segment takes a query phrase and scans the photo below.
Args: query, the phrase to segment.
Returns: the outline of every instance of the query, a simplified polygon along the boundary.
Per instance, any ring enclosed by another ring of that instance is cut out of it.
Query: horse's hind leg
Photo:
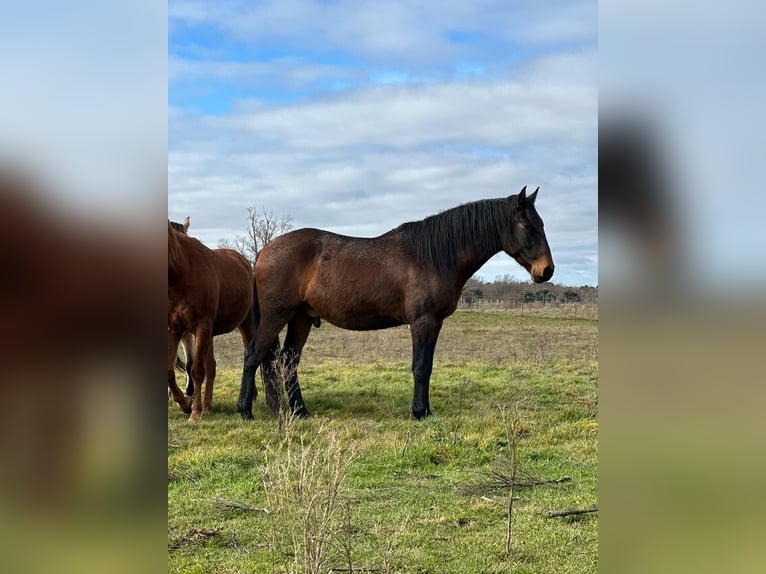
[[[289,323],[283,351],[284,361],[284,383],[288,396],[291,411],[297,416],[306,417],[309,413],[305,406],[299,384],[297,371],[301,356],[302,350],[306,342],[313,323],[312,318],[300,312]]]
[[[254,337],[248,344],[245,351],[240,391],[237,406],[238,411],[244,420],[253,420],[252,405],[255,388],[255,373],[261,361],[257,360],[256,353],[256,338]]]
[[[265,392],[266,405],[270,412],[277,413],[283,406],[283,385],[280,389],[281,347],[277,337],[261,365],[261,374]],[[257,393],[257,387],[255,392]]]
[[[245,358],[247,354],[248,348],[254,337],[254,327],[252,322],[248,316],[248,320],[242,323],[238,328],[243,344],[244,348],[244,352]],[[254,386],[253,391],[254,399],[257,398],[258,391],[256,386]]]
[[[193,359],[194,355],[193,353],[194,339],[192,333],[186,331],[181,340],[184,347],[186,364],[185,362],[185,369],[187,376],[187,381],[186,396],[193,396],[193,392],[194,388],[192,378]]]
[[[213,345],[211,340],[208,354],[205,359],[205,390],[202,407],[202,414],[209,412],[212,408],[212,400],[214,384],[216,373],[216,364]],[[199,356],[197,360],[201,360]]]
[[[255,330],[255,334],[246,349],[238,405],[238,411],[244,420],[253,420],[252,405],[255,392],[255,374],[257,369],[269,355],[274,353],[274,347],[278,348],[278,335],[284,325],[284,322],[262,320],[259,326]],[[266,381],[269,376],[265,376]]]

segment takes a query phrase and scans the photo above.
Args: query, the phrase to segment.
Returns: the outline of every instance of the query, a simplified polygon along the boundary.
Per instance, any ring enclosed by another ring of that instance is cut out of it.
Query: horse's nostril
[[[553,275],[554,270],[553,266],[546,266],[544,270],[543,271],[542,276],[544,281],[548,281]]]

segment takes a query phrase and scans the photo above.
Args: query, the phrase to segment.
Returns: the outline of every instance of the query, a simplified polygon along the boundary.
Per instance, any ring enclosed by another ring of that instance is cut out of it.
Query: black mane
[[[501,199],[487,199],[464,204],[418,221],[404,223],[392,231],[402,233],[405,250],[411,253],[420,263],[429,265],[440,271],[453,268],[456,263],[456,253],[468,246],[481,253],[495,253],[501,250],[501,238],[508,230],[512,215],[512,202],[502,197]]]
[[[184,225],[181,223],[169,220],[169,222],[171,226],[174,230],[185,234],[186,233]]]

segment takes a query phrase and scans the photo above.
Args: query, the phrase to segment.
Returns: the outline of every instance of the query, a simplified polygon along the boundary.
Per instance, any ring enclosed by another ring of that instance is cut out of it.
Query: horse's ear
[[[524,186],[518,195],[518,200],[520,203],[524,201],[526,198],[526,186]]]
[[[528,197],[528,200],[532,203],[534,203],[537,196],[539,189],[539,185],[534,192]]]
[[[190,226],[190,217],[188,216],[184,219],[183,224],[184,232],[188,232],[188,230]]]

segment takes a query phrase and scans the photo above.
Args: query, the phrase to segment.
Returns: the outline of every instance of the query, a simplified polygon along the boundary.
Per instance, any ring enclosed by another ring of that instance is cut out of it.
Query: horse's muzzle
[[[541,283],[550,280],[553,275],[554,271],[554,265],[550,264],[545,266],[543,270],[539,272],[533,268],[531,275],[535,283]]]

